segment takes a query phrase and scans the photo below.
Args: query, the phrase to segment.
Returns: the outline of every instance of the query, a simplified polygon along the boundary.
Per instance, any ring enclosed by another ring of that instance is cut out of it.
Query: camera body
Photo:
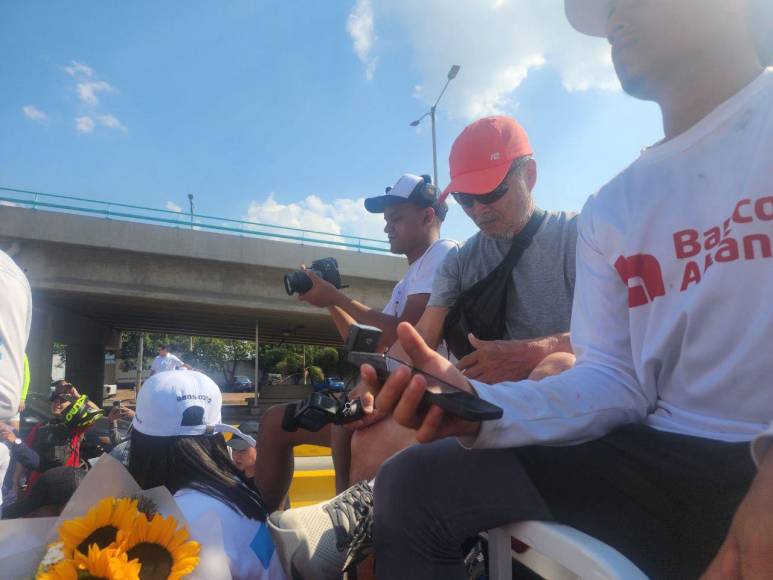
[[[375,352],[381,337],[382,331],[376,327],[358,324],[355,324],[351,326],[345,345],[343,349],[347,354],[353,352]]]
[[[299,403],[290,404],[286,406],[282,424],[283,431],[296,432],[299,428],[314,432],[318,431],[330,423],[340,425],[358,420],[363,417],[364,413],[360,399],[349,400],[344,392],[343,397],[337,397],[329,393],[322,392],[313,394]],[[354,324],[351,328],[344,349],[347,353],[356,352],[375,352],[381,336],[381,330],[377,328],[358,324]]]
[[[308,269],[324,280],[330,283],[338,289],[342,288],[340,275],[337,260],[331,257],[313,261]],[[312,287],[312,281],[307,275],[304,270],[296,270],[284,276],[284,283],[285,289],[288,295],[295,293],[302,294],[309,291]]]
[[[290,432],[296,431],[300,428],[312,432],[317,432],[330,423],[341,425],[360,419],[363,415],[359,398],[352,401],[346,399],[342,400],[330,394],[324,393],[315,393],[299,403],[287,405],[282,423],[283,430]]]

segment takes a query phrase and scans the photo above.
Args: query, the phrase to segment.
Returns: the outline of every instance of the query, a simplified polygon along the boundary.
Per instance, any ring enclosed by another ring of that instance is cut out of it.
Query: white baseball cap
[[[447,206],[438,200],[439,191],[435,187],[431,187],[431,180],[429,176],[420,176],[406,173],[400,177],[393,187],[386,187],[385,194],[365,199],[365,209],[371,213],[383,213],[390,204],[411,202],[420,207],[433,207],[440,220],[444,220],[447,210]]]
[[[610,0],[565,0],[565,12],[570,23],[577,31],[590,36],[603,37],[607,37],[607,24],[610,6]]]
[[[205,435],[223,432],[228,432],[243,439],[252,446],[256,445],[254,438],[229,425],[221,423],[222,396],[219,388],[208,376],[196,371],[170,371],[156,374],[149,378],[143,385],[137,397],[136,410],[132,425],[137,431],[146,435],[160,437]]]

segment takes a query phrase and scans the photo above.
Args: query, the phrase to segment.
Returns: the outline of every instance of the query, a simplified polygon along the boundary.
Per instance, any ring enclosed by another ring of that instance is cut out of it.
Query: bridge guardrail
[[[106,219],[115,219],[197,230],[203,230],[265,238],[304,244],[327,246],[361,252],[389,253],[389,245],[387,241],[344,234],[333,234],[326,232],[207,215],[203,214],[178,212],[170,210],[56,194],[45,193],[5,187],[0,187],[0,204],[67,213],[102,216]]]

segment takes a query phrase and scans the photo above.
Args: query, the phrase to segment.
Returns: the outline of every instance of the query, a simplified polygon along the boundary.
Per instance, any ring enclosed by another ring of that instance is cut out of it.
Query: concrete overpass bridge
[[[47,393],[54,340],[67,344],[67,378],[100,399],[103,380],[105,349],[118,348],[120,331],[141,331],[256,340],[256,329],[261,342],[288,342],[338,346],[341,340],[326,312],[306,305],[285,293],[281,276],[303,263],[330,256],[337,258],[348,295],[374,308],[386,304],[394,284],[405,273],[406,261],[387,253],[385,243],[317,232],[308,233],[257,224],[154,210],[152,215],[131,213],[146,208],[85,200],[74,206],[52,196],[30,200],[17,191],[0,192],[0,247],[11,252],[30,280],[34,301],[33,327],[28,348],[34,391]],[[87,201],[102,209],[84,209]]]

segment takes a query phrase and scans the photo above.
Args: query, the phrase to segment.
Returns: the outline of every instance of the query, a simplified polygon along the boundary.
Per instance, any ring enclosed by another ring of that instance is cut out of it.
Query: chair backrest
[[[490,575],[491,580],[512,580],[512,563],[513,557],[543,577],[558,580],[580,578],[590,580],[647,580],[647,578],[633,563],[611,547],[582,532],[568,526],[546,522],[523,522],[488,531]],[[527,551],[520,553],[513,552],[511,545],[511,537],[530,547]]]

